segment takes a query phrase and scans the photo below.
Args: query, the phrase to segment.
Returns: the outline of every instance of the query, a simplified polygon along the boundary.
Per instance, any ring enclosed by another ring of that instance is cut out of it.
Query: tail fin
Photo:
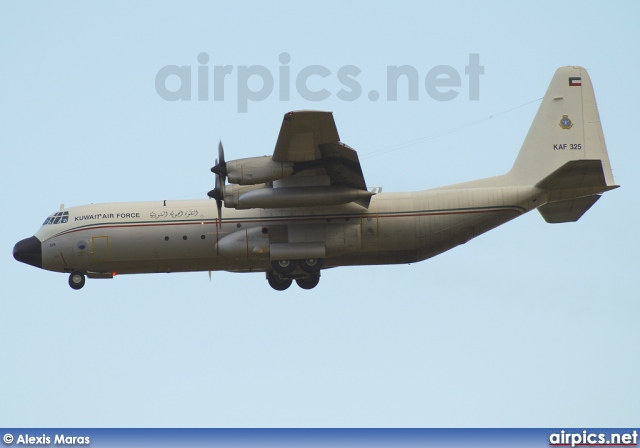
[[[570,66],[560,68],[556,71],[516,160],[508,176],[516,185],[532,185],[550,192],[548,200],[539,210],[547,222],[561,222],[576,221],[599,198],[599,194],[617,187],[614,182],[591,81],[585,68]]]
[[[606,185],[613,186],[614,182],[591,81],[585,69],[581,67],[568,66],[559,68],[556,72],[546,93],[516,160],[510,173],[520,185],[534,185],[568,162],[574,160],[601,160]]]

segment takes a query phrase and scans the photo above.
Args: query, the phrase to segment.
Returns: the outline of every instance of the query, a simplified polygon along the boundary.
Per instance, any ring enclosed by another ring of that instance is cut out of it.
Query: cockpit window
[[[53,224],[64,223],[68,222],[69,214],[68,210],[63,212],[58,212],[50,216],[44,221],[43,225],[48,225]]]

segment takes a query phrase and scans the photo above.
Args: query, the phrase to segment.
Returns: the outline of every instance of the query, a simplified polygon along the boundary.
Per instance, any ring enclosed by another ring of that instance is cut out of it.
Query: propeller
[[[222,206],[224,199],[224,185],[222,180],[222,176],[220,174],[216,173],[215,181],[215,185],[214,189],[208,192],[209,197],[216,200],[217,209],[218,215],[218,225],[221,225],[221,214]],[[217,165],[217,159],[216,161],[216,167]]]
[[[222,144],[220,140],[218,148],[218,154],[219,158],[215,160],[215,166],[210,169],[216,175],[215,180],[215,185],[214,189],[208,192],[208,196],[216,200],[218,216],[218,226],[221,226],[221,220],[222,206],[224,199],[224,189],[227,173],[227,167],[224,158],[224,152]]]
[[[224,156],[224,151],[223,146],[221,141],[219,141],[218,150],[218,158],[216,161],[216,165],[210,169],[212,172],[223,177],[223,184],[228,173],[227,168],[226,162]]]

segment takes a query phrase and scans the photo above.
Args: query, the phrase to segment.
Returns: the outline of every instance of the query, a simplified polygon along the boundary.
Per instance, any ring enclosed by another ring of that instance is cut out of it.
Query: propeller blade
[[[224,157],[224,150],[222,144],[220,140],[218,148],[218,159],[216,159],[216,165],[210,169],[212,172],[223,177],[223,183],[226,178],[227,174],[227,166]]]
[[[218,225],[221,226],[222,203],[224,199],[224,187],[222,183],[221,176],[216,174],[216,184],[214,190],[216,193],[216,198],[215,196],[216,201],[218,216]]]
[[[222,226],[221,225],[221,221],[222,205],[222,200],[218,199],[216,199],[217,210],[218,214],[218,227]]]
[[[221,183],[221,177],[220,175],[216,173],[215,181],[215,185],[214,189],[208,192],[207,195],[211,198],[218,200],[222,200],[224,199],[223,194],[223,189]],[[217,158],[216,160],[216,167],[217,165]]]
[[[209,192],[208,191],[208,196],[214,199],[219,200],[223,200],[222,192],[221,187],[220,176],[216,174],[215,181],[215,185],[214,189]]]
[[[224,184],[221,175],[218,173],[216,173],[215,181],[215,185],[214,189],[208,192],[208,196],[216,200],[217,209],[218,215],[218,226],[221,226],[221,220],[222,206],[224,198]],[[216,160],[216,166],[218,166],[218,160]]]
[[[219,141],[218,150],[218,157],[220,161],[221,164],[226,165],[225,159],[224,156],[224,151],[223,146],[221,140]]]
[[[208,196],[216,200],[218,216],[218,226],[221,226],[221,219],[223,200],[224,202],[225,185],[227,174],[227,167],[224,156],[224,148],[220,139],[218,147],[218,158],[215,162],[215,166],[210,169],[216,175],[215,188],[208,193]]]

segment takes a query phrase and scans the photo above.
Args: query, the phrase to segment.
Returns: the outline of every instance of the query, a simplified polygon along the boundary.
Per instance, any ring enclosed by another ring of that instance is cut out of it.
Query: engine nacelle
[[[293,163],[287,162],[283,163],[274,161],[271,156],[261,156],[234,160],[226,162],[229,182],[233,184],[246,185],[252,185],[274,181],[290,176],[293,172]]]
[[[364,190],[346,187],[307,186],[309,187],[286,188],[273,188],[269,187],[249,190],[246,190],[240,193],[238,199],[238,208],[277,208],[300,207],[315,207],[332,206],[344,204],[362,199],[369,199],[374,193]]]
[[[224,185],[224,206],[227,208],[244,209],[251,208],[248,206],[242,206],[239,200],[240,196],[251,191],[259,189],[268,188],[267,184],[261,183],[263,184],[249,185]]]

